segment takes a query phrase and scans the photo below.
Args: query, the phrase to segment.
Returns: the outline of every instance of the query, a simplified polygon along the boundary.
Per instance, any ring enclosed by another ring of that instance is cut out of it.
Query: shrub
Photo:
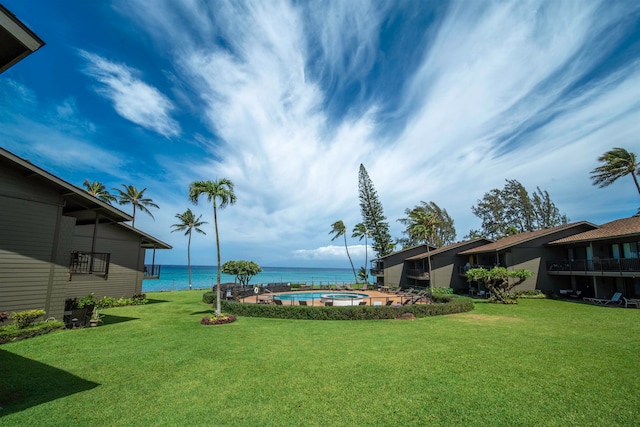
[[[107,297],[105,296],[101,298],[96,302],[96,307],[99,308],[107,308],[114,307],[116,303],[116,299],[111,297]]]
[[[77,300],[77,304],[78,308],[83,308],[89,306],[95,306],[98,300],[96,298],[93,294],[89,294]]]
[[[454,294],[454,292],[453,288],[449,287],[448,288],[438,287],[434,287],[433,290],[433,295],[450,295]]]
[[[517,298],[546,298],[546,295],[541,291],[537,289],[533,289],[535,290],[521,290],[513,292],[514,297]]]
[[[356,306],[336,307],[314,306],[283,306],[267,304],[260,304],[240,303],[233,301],[221,301],[222,310],[237,316],[290,319],[309,320],[362,320],[395,319],[405,313],[411,313],[418,317],[424,317],[465,312],[473,310],[474,304],[470,298],[451,295],[433,295],[434,304],[421,304],[395,307],[391,306]],[[210,304],[215,304],[215,295],[211,292],[206,292],[203,296],[203,302]]]
[[[45,315],[46,313],[44,310],[38,309],[24,311],[14,312],[9,316],[14,322],[17,326],[18,329],[23,329],[27,327],[33,323],[37,319]]]
[[[0,344],[41,335],[64,328],[64,323],[60,321],[53,321],[51,322],[39,322],[31,325],[23,329],[19,329],[15,323],[6,326],[0,327]]]
[[[142,293],[143,294],[135,294],[130,298],[126,298],[122,297],[118,299],[106,296],[96,300],[96,308],[103,308],[118,307],[136,305],[142,305],[148,303],[148,301],[146,298],[146,294]]]

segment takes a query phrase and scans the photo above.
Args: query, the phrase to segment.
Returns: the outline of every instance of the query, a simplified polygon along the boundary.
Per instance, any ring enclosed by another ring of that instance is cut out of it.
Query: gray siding
[[[67,286],[67,298],[80,297],[92,293],[99,297],[105,296],[114,297],[130,297],[141,290],[142,283],[144,256],[144,249],[140,249],[140,241],[137,235],[125,229],[114,224],[103,224],[98,226],[95,252],[106,252],[111,254],[109,272],[107,279],[100,275],[89,275],[75,274]],[[94,225],[76,227],[73,242],[73,250],[91,252]]]
[[[60,207],[29,200],[22,200],[12,197],[0,196],[0,264],[0,311],[16,311],[32,309],[45,309],[47,305],[47,294],[51,269],[57,219],[60,215]]]

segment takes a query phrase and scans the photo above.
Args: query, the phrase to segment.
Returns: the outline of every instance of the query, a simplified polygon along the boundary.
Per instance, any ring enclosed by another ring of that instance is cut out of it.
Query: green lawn
[[[521,300],[517,306],[501,306],[479,302],[471,313],[406,321],[306,321],[242,318],[228,325],[202,326],[199,321],[211,308],[201,302],[202,291],[148,294],[155,301],[150,305],[107,309],[104,326],[64,331],[0,346],[0,426],[95,425],[226,425],[230,426],[367,425],[638,425],[640,418],[640,310],[608,308],[550,300]]]

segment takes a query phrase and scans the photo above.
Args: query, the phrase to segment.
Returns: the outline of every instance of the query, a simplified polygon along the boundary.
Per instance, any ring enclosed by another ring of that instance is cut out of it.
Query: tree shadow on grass
[[[166,300],[152,299],[147,299],[147,303],[145,305],[161,303],[165,303],[169,301]]]
[[[209,310],[198,311],[190,313],[190,315],[191,315],[210,314],[212,314],[211,315],[215,313],[215,309],[207,309]]]
[[[0,408],[0,418],[6,415],[21,411],[31,407],[74,394],[92,389],[100,385],[100,384],[83,379],[60,369],[2,350],[0,350]]]
[[[104,314],[102,318],[102,325],[109,325],[121,323],[129,321],[138,320],[140,319],[138,318],[129,317],[121,316],[117,316],[108,314]]]

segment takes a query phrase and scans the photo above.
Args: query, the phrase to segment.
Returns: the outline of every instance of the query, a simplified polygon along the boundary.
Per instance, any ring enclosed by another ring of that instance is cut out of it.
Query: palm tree
[[[434,214],[421,209],[413,209],[408,214],[410,222],[408,229],[411,238],[418,238],[426,243],[427,250],[428,270],[429,278],[430,298],[433,294],[433,285],[434,281],[432,277],[432,271],[430,253],[430,240],[432,240],[438,220]]]
[[[353,272],[356,283],[357,285],[358,281],[356,272],[352,261],[349,253],[346,238],[346,227],[343,221],[339,220],[332,224],[332,229],[328,234],[334,234],[332,241],[341,236],[344,236],[344,241],[345,247]]]
[[[640,174],[640,164],[637,160],[636,155],[623,148],[616,147],[611,150],[598,157],[598,161],[604,164],[591,170],[591,178],[593,181],[593,185],[597,185],[601,188],[606,187],[614,183],[617,179],[630,174],[632,177],[640,195],[640,186],[636,174]]]
[[[192,290],[192,284],[190,262],[190,246],[192,231],[193,230],[202,234],[207,234],[198,227],[209,223],[200,221],[202,214],[196,218],[191,210],[187,209],[183,214],[176,214],[175,217],[179,219],[179,223],[171,225],[174,229],[170,232],[181,231],[185,231],[185,235],[188,235],[188,272],[189,290]]]
[[[111,204],[111,202],[116,201],[116,197],[107,191],[103,183],[96,181],[91,182],[86,178],[83,184],[87,192],[87,193],[93,196],[106,203]]]
[[[352,234],[352,238],[359,238],[359,241],[362,241],[363,237],[365,240],[365,256],[364,279],[367,284],[368,282],[368,276],[366,267],[368,264],[368,244],[367,240],[369,236],[369,232],[367,229],[365,224],[361,222],[355,225]],[[359,274],[362,278],[363,274],[362,269]]]
[[[119,192],[116,196],[120,205],[131,204],[133,205],[133,215],[132,227],[135,227],[136,208],[140,209],[140,211],[147,213],[154,219],[155,219],[147,207],[148,206],[156,208],[160,208],[157,204],[153,203],[152,199],[148,198],[144,198],[144,193],[147,189],[145,188],[139,192],[135,186],[122,184],[125,191],[115,188],[113,190]]]
[[[196,181],[191,183],[189,187],[189,197],[192,202],[197,205],[198,201],[200,195],[204,194],[209,202],[213,202],[214,223],[216,239],[217,257],[217,269],[216,306],[216,315],[221,315],[221,293],[220,289],[221,273],[220,269],[221,263],[219,237],[217,218],[218,199],[220,202],[219,206],[222,210],[229,204],[233,205],[236,201],[236,197],[233,191],[234,185],[230,179],[223,178],[216,181]]]

